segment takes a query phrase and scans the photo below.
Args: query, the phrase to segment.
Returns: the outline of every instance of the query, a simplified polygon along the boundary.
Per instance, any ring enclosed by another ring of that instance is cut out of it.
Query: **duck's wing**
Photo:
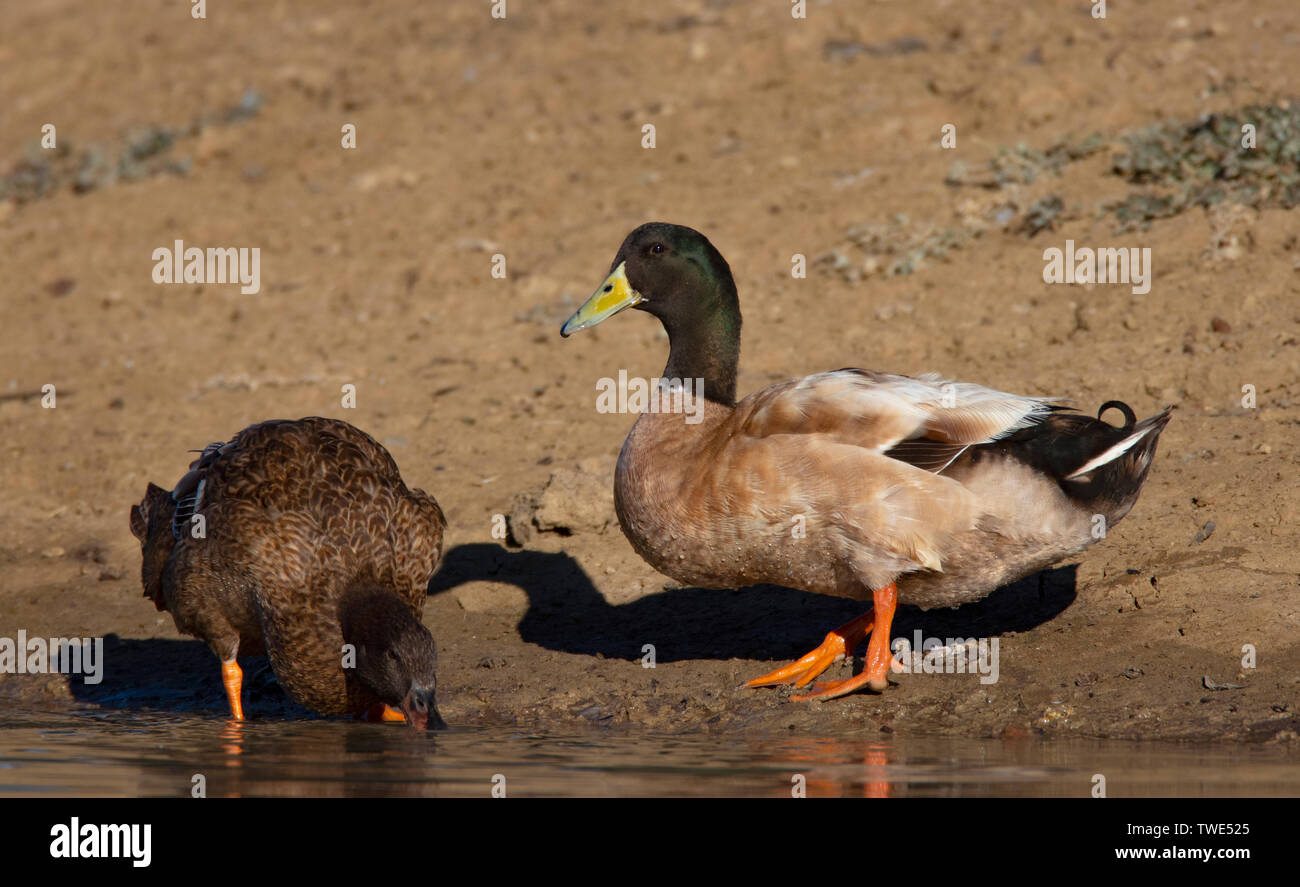
[[[775,505],[807,515],[809,524],[831,529],[846,541],[843,553],[861,580],[878,589],[899,574],[921,569],[941,570],[955,536],[973,529],[981,518],[982,503],[960,482],[943,473],[965,450],[1039,424],[1057,408],[1049,400],[1015,395],[973,384],[945,380],[935,375],[909,377],[849,368],[815,375],[765,389],[740,402],[706,460],[725,474],[726,492],[741,510],[763,515]]]
[[[946,380],[935,374],[911,377],[857,369],[845,369],[811,376],[761,391],[741,404],[748,408],[743,433],[758,438],[780,435],[817,435],[826,441],[857,446],[938,474],[969,447],[995,441],[1041,422],[1061,407],[1051,398],[1036,398],[1011,394],[971,383]]]
[[[257,574],[299,559],[312,564],[312,570],[334,576],[340,588],[356,578],[396,587],[416,610],[422,606],[428,581],[440,557],[445,519],[435,500],[422,491],[407,489],[391,456],[374,438],[343,421],[311,416],[301,420],[272,420],[245,428],[229,442],[208,444],[171,494],[177,506],[172,529],[178,542],[188,536],[194,514],[204,514],[209,537],[215,534],[229,542],[225,554],[245,562]]]

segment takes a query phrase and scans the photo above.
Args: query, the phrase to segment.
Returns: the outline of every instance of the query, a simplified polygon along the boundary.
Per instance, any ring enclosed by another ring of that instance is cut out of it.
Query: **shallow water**
[[[1095,773],[1105,775],[1107,796],[1300,796],[1300,767],[1280,748],[1026,739],[1005,741],[918,737],[821,738],[805,736],[671,735],[619,732],[544,734],[509,728],[455,728],[435,734],[418,734],[399,724],[376,725],[324,720],[232,722],[189,715],[90,712],[69,714],[11,713],[0,714],[0,796],[187,796],[201,774],[208,796],[416,796],[487,797],[503,781],[507,796],[791,796],[801,775],[809,796],[1088,796]]]

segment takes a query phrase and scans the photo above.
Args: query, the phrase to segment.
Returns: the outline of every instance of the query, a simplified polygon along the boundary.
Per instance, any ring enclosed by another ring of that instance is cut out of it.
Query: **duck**
[[[209,443],[171,491],[150,482],[142,501],[129,509],[130,529],[141,545],[143,595],[172,616],[179,632],[203,640],[218,658],[232,720],[243,721],[238,654],[267,655],[279,684],[296,703],[323,715],[351,715],[374,721],[402,721],[419,730],[445,727],[436,705],[437,647],[421,616],[430,579],[441,558],[446,518],[433,496],[406,486],[390,453],[369,435],[342,420],[308,417],[265,421],[240,430],[230,441]]]
[[[806,656],[747,682],[752,687],[792,684],[802,689],[869,637],[862,671],[846,680],[819,682],[793,700],[829,700],[863,689],[883,693],[891,669],[902,670],[889,648],[891,624],[899,602],[925,609],[960,606],[1086,549],[1127,514],[1138,498],[1172,407],[1139,422],[1128,404],[1108,400],[1093,419],[1060,399],[1017,395],[931,373],[910,376],[850,367],[782,382],[736,400],[742,321],[735,281],[725,258],[703,234],[686,226],[650,221],[626,235],[601,286],[560,328],[564,338],[632,308],[654,315],[667,333],[670,354],[658,386],[660,408],[641,412],[621,448],[615,471],[614,500],[619,524],[632,547],[651,566],[680,583],[710,589],[768,584],[870,602],[865,614],[833,630]],[[1125,416],[1121,427],[1100,419],[1111,408]]]

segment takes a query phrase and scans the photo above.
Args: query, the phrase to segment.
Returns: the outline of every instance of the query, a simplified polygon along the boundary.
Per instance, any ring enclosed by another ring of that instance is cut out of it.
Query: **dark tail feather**
[[[1096,435],[1111,440],[1061,480],[1061,484],[1066,493],[1076,500],[1087,503],[1097,512],[1105,515],[1111,525],[1124,517],[1136,501],[1154,458],[1159,436],[1171,418],[1173,408],[1167,408],[1160,413],[1136,423],[1132,421],[1134,415],[1127,405],[1120,405],[1128,419],[1125,426],[1119,429],[1105,426],[1111,430]],[[1098,412],[1100,416],[1111,403]]]
[[[1109,401],[1100,408],[1097,419],[1075,413],[1055,413],[1039,424],[989,446],[1001,444],[1029,465],[1055,478],[1068,496],[1096,513],[1102,513],[1112,525],[1126,515],[1136,500],[1153,460],[1159,436],[1171,417],[1172,407],[1138,422],[1131,408],[1119,401]],[[1108,409],[1117,409],[1125,415],[1125,425],[1116,427],[1099,419]]]

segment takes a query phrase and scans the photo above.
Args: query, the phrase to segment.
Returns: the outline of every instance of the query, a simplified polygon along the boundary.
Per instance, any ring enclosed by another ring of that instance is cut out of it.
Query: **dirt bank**
[[[493,21],[487,4],[221,3],[196,23],[182,4],[87,5],[6,3],[0,136],[3,340],[0,353],[0,635],[108,636],[106,681],[92,689],[55,677],[0,676],[6,705],[223,708],[215,662],[139,595],[138,549],[126,519],[149,479],[171,486],[197,448],[261,419],[319,414],[348,419],[388,445],[409,483],[434,493],[451,519],[450,547],[425,615],[442,648],[442,710],[450,722],[714,729],[872,730],[1300,741],[1300,529],[1293,517],[1300,494],[1300,254],[1286,168],[1240,171],[1257,189],[1204,200],[1168,169],[1144,177],[1113,158],[1138,151],[1123,137],[1162,122],[1193,143],[1185,123],[1290,99],[1300,70],[1300,26],[1290,1],[1118,4],[1099,22],[1084,4],[986,2],[975,16],[947,3],[816,4],[798,21],[779,3],[511,3],[507,20]],[[853,603],[775,588],[720,592],[671,587],[635,555],[616,527],[580,518],[568,532],[537,531],[521,550],[492,537],[493,520],[563,469],[610,463],[632,420],[594,410],[596,378],[659,373],[667,345],[650,317],[632,317],[562,342],[557,325],[599,283],[624,233],[645,219],[667,219],[704,230],[735,269],[746,321],[740,390],[843,365],[944,374],[1030,394],[1074,396],[1085,409],[1119,397],[1143,414],[1178,406],[1135,510],[1088,554],[954,612],[899,611],[896,634],[999,639],[998,682],[967,675],[904,675],[891,691],[809,706],[738,686],[857,614]],[[261,249],[260,293],[220,284],[154,284],[152,251],[176,241]],[[1151,286],[1044,284],[1044,249],[1076,244],[1151,248]],[[292,713],[266,675],[251,682],[249,716]],[[53,122],[62,154],[31,147]],[[807,279],[791,278],[793,255],[808,257]],[[339,146],[346,123],[356,124],[356,150]],[[356,385],[356,408],[341,407],[342,386]],[[955,126],[956,148],[940,147],[944,124]],[[56,408],[42,408],[43,385],[55,385]],[[491,276],[496,253],[506,256],[507,277]],[[644,125],[655,125],[656,147],[642,148]]]

